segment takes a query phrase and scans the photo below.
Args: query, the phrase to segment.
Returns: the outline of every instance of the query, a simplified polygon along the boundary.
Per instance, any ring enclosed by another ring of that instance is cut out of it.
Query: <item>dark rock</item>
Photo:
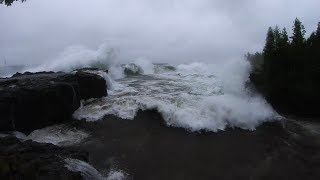
[[[80,94],[81,99],[85,99],[86,100],[92,98],[99,98],[107,95],[107,90],[106,81],[101,77],[95,74],[83,71],[77,71],[73,76],[67,75],[62,76],[58,77],[58,81],[64,82],[68,82],[72,83],[77,82]]]
[[[80,71],[98,71],[101,69],[92,67],[85,67],[87,68],[76,69],[75,71],[79,72]]]
[[[50,180],[57,179],[74,180],[79,179],[83,179],[79,172],[72,172],[68,170],[65,166],[65,159],[67,158],[78,159],[83,161],[88,162],[88,153],[70,148],[62,148],[55,146],[51,144],[42,144],[31,141],[27,141],[23,142],[14,137],[7,137],[1,138],[0,145],[0,179],[45,179]]]
[[[80,107],[80,99],[99,98],[107,95],[106,81],[101,76],[86,72],[80,71],[72,74],[59,72],[60,73],[47,72],[17,74],[10,78],[0,79],[0,131],[18,131],[26,133],[30,133],[31,131],[51,125],[68,121],[72,119],[72,115],[75,110]]]
[[[81,148],[90,153],[90,163],[100,170],[112,168],[114,163],[129,175],[128,179],[145,179],[160,180],[164,179],[187,180],[201,179],[254,180],[313,180],[320,179],[320,132],[317,124],[300,125],[295,121],[284,120],[265,123],[260,126],[254,131],[249,131],[236,128],[231,128],[216,133],[203,131],[195,133],[189,132],[182,128],[168,127],[160,113],[154,110],[138,111],[133,121],[127,121],[112,115],[105,116],[104,120],[95,122],[77,121],[72,122],[77,128],[92,132],[85,143],[80,144]],[[316,132],[311,132],[304,127],[311,128]]]
[[[35,73],[30,72],[26,71],[28,72],[20,73],[18,72],[13,75],[12,77],[18,77],[26,75],[34,75],[47,74],[51,74],[55,73],[51,71],[47,72],[46,71],[38,72],[33,72]]]

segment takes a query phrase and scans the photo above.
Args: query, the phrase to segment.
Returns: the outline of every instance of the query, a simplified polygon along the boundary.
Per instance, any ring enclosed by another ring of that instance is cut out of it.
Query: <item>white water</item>
[[[106,44],[103,44],[97,48],[99,49],[89,49],[85,47],[81,46],[72,46],[67,48],[55,58],[43,64],[36,67],[30,68],[25,69],[24,71],[36,72],[41,71],[62,71],[69,72],[73,70],[82,68],[87,67],[95,67],[104,69],[108,69],[110,76],[114,79],[122,78],[123,76],[122,69],[120,65],[117,61],[116,55],[119,52],[115,49],[110,47]]]
[[[69,146],[81,143],[82,141],[88,137],[89,137],[89,134],[83,131],[79,130],[75,128],[70,128],[64,125],[54,125],[56,126],[52,126],[41,129],[36,130],[31,133],[27,136],[24,134],[20,132],[13,132],[13,135],[19,139],[24,141],[26,140],[30,140],[41,143],[50,143],[59,146]]]
[[[107,45],[103,45],[96,50],[90,50],[83,48],[69,48],[55,60],[37,67],[32,71],[45,70],[60,70],[69,71],[73,68],[102,66],[108,68],[110,74],[100,73],[107,81],[108,85],[108,97],[96,100],[90,100],[86,102],[82,102],[82,106],[74,113],[74,117],[78,119],[85,119],[88,121],[94,121],[101,120],[105,115],[112,114],[120,117],[124,119],[133,119],[138,110],[157,109],[162,115],[168,126],[181,127],[193,131],[205,130],[208,131],[214,131],[223,130],[228,127],[239,127],[244,129],[253,130],[262,123],[266,121],[275,120],[278,115],[266,102],[263,98],[250,92],[246,89],[245,84],[248,80],[250,69],[249,64],[244,60],[235,61],[222,64],[207,64],[199,62],[178,65],[172,68],[169,64],[154,65],[146,59],[141,58],[130,61],[135,65],[133,66],[115,60],[115,49],[110,49]],[[135,72],[139,72],[137,76],[129,76],[123,72],[125,68]]]
[[[248,65],[244,63],[235,62],[235,64],[228,64],[223,66],[219,66],[200,63],[195,63],[177,66],[177,70],[145,75],[135,76],[120,79],[115,82],[117,88],[113,89],[106,98],[84,102],[82,106],[74,113],[74,117],[78,119],[85,119],[88,121],[95,121],[99,120],[109,113],[120,117],[124,119],[133,119],[139,109],[143,110],[150,109],[157,109],[162,115],[168,126],[181,127],[193,131],[206,130],[215,132],[219,130],[223,130],[227,127],[239,127],[245,129],[253,130],[263,122],[275,119],[277,115],[261,96],[252,96],[245,87],[245,83],[248,77]],[[159,65],[155,68],[159,68],[164,65]]]
[[[117,171],[111,170],[106,177],[101,174],[93,167],[87,163],[83,161],[75,159],[65,159],[66,165],[64,166],[68,168],[68,170],[75,172],[80,172],[82,176],[85,180],[124,180],[125,178],[125,174],[121,171]]]

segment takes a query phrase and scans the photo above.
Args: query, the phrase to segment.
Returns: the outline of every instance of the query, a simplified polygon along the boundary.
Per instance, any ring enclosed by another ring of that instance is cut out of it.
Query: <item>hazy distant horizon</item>
[[[123,62],[142,57],[154,62],[165,62],[174,64],[197,61],[218,63],[242,57],[248,51],[252,52],[261,50],[263,46],[267,28],[277,24],[281,27],[287,27],[290,34],[293,20],[297,17],[302,21],[306,28],[308,34],[315,30],[317,23],[320,19],[318,11],[320,1],[314,0],[300,1],[278,0],[253,2],[248,0],[238,1],[180,0],[166,0],[159,2],[147,0],[98,0],[90,1],[68,0],[29,0],[25,3],[16,2],[13,6],[7,7],[0,4],[0,22],[2,26],[0,37],[0,65],[6,57],[8,65],[31,64],[38,64],[55,59],[67,48],[71,46],[79,46],[91,50],[95,50],[104,43],[118,51],[117,57]]]

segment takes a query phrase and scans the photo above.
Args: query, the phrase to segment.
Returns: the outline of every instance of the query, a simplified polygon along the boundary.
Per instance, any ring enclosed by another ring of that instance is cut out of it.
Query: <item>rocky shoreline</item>
[[[20,132],[28,134],[34,130],[57,124],[71,122],[73,112],[80,107],[80,101],[92,98],[99,98],[107,95],[107,85],[105,79],[93,72],[97,69],[82,69],[71,73],[55,72],[45,72],[31,73],[27,72],[22,74],[18,73],[9,78],[0,78],[0,133],[5,134],[12,132]],[[84,179],[80,172],[74,172],[67,169],[65,159],[69,158],[76,159],[86,162],[90,161],[88,152],[65,147],[59,147],[52,144],[39,143],[28,140],[22,140],[10,135],[2,135],[0,142],[0,175],[1,179]]]
[[[155,110],[139,111],[133,121],[125,120],[115,116],[109,115],[96,122],[74,121],[72,117],[73,112],[80,107],[80,101],[92,98],[99,98],[107,95],[107,83],[99,74],[96,69],[83,69],[71,73],[55,72],[46,72],[17,74],[10,78],[0,79],[0,179],[120,179],[126,176],[129,179],[263,179],[320,179],[320,124],[312,123],[302,120],[297,121],[288,119],[263,124],[254,131],[249,131],[231,127],[225,131],[215,133],[209,132],[189,132],[181,128],[168,127],[160,114]],[[28,135],[31,131],[59,124],[91,134],[81,142],[70,146],[58,146],[51,144],[35,142],[27,138],[18,138],[9,134],[18,131]],[[122,169],[125,174],[116,174],[115,178],[105,178],[112,169]],[[102,172],[103,176],[98,172]]]
[[[10,78],[0,79],[0,131],[17,131],[25,133],[29,133],[37,129],[56,124],[66,122],[72,120],[72,115],[74,111],[80,107],[80,101],[92,98],[99,98],[107,95],[107,87],[106,82],[103,77],[95,74],[80,70],[73,73],[66,73],[60,72],[56,73],[52,72],[27,73],[21,74],[17,73]]]
[[[14,137],[9,136],[0,139],[0,179],[53,179],[71,179],[73,180],[78,179],[82,179],[82,176],[80,172],[74,172],[69,170],[65,166],[65,159],[69,158],[76,159],[86,162],[90,161],[89,160],[89,155],[87,152],[75,149],[76,148],[63,148],[50,144],[40,143],[34,142],[30,140],[26,141],[22,141]]]

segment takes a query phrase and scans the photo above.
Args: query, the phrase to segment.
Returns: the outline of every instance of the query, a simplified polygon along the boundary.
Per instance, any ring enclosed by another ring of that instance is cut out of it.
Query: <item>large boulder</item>
[[[48,180],[59,179],[72,180],[83,179],[80,172],[73,172],[68,170],[65,160],[70,158],[88,162],[89,156],[87,152],[80,151],[72,148],[63,148],[55,146],[51,144],[42,144],[31,141],[31,140],[23,142],[18,139],[14,137],[5,137],[0,139],[0,179],[44,179]]]
[[[98,75],[90,72],[78,70],[74,75],[66,74],[68,75],[58,76],[57,80],[60,82],[68,82],[72,84],[77,88],[80,94],[80,99],[84,99],[86,100],[92,98],[97,98],[102,97],[107,95],[107,87],[105,79]]]
[[[101,76],[91,73],[83,71],[79,71],[74,73],[57,73],[49,72],[31,73],[17,74],[10,78],[0,79],[0,131],[18,131],[26,133],[29,133],[36,129],[51,125],[68,121],[72,119],[72,115],[75,110],[79,108],[81,99],[99,98],[107,95],[106,81]]]

